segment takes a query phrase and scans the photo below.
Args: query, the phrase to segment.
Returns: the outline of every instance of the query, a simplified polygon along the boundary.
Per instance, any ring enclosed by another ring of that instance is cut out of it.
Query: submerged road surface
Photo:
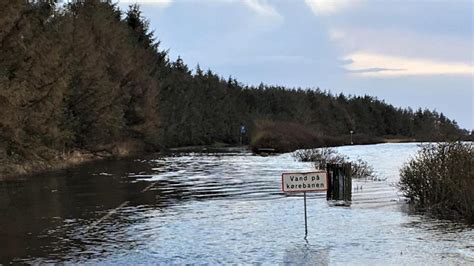
[[[303,194],[285,194],[281,192],[281,172],[313,170],[311,164],[297,162],[288,154],[265,157],[255,156],[242,149],[231,149],[223,152],[183,153],[167,157],[151,156],[143,158],[92,163],[64,171],[45,174],[15,181],[0,181],[0,264],[14,262],[39,263],[67,262],[72,263],[161,263],[165,264],[204,263],[333,264],[422,264],[474,264],[474,231],[472,227],[447,221],[438,220],[407,212],[403,199],[394,185],[399,180],[398,169],[417,149],[416,144],[381,144],[373,145],[339,147],[338,151],[355,159],[362,158],[372,165],[382,181],[353,180],[353,201],[351,207],[331,207],[326,201],[324,193],[308,193],[308,237],[304,240]]]

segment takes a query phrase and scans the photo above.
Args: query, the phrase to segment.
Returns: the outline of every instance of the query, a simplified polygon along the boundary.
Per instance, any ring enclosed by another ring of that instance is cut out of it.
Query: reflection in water
[[[329,255],[329,249],[325,248],[314,247],[307,242],[302,245],[296,245],[295,247],[289,248],[285,251],[285,255],[283,259],[283,264],[286,265],[329,265],[330,260]]]
[[[418,149],[412,144],[385,144],[377,145],[341,147],[340,151],[354,158],[360,157],[373,164],[380,177],[387,180],[382,182],[354,180],[353,202],[350,208],[329,207],[324,193],[308,193],[308,242],[304,242],[303,198],[300,194],[283,194],[280,190],[280,174],[286,171],[306,171],[312,168],[310,163],[295,162],[289,154],[267,157],[254,156],[243,150],[236,149],[226,152],[176,154],[168,157],[147,156],[142,158],[92,163],[66,171],[45,174],[19,181],[5,181],[0,183],[0,262],[34,262],[110,263],[131,264],[149,262],[159,262],[167,264],[203,263],[216,264],[237,263],[304,264],[386,263],[391,264],[454,264],[474,262],[473,246],[474,230],[464,225],[427,218],[399,211],[404,202],[393,185],[398,179],[398,167]]]

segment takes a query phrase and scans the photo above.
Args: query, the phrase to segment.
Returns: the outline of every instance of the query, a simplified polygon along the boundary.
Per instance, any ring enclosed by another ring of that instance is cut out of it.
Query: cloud
[[[468,64],[473,61],[471,36],[463,37],[441,34],[430,33],[430,34],[406,30],[396,29],[386,29],[360,28],[348,26],[344,27],[330,27],[328,30],[328,38],[335,43],[342,54],[349,54],[358,51],[363,51],[378,54],[385,54],[398,55],[406,57],[427,58],[438,61],[448,61],[463,62]]]
[[[275,8],[269,4],[266,0],[244,0],[243,3],[252,10],[258,14],[262,16],[269,17],[277,18],[281,19],[282,18],[281,14],[277,12]]]
[[[372,68],[361,69],[353,70],[349,70],[349,72],[356,73],[374,73],[386,71],[404,71],[407,69],[395,69],[383,68],[376,67]]]
[[[216,3],[230,3],[239,5],[245,7],[253,12],[257,15],[262,18],[269,19],[267,18],[274,19],[281,21],[283,17],[269,2],[268,0],[197,0],[200,1],[208,2],[212,3],[213,1]]]
[[[449,62],[435,61],[428,59],[411,58],[398,56],[393,56],[380,54],[361,52],[357,52],[349,55],[347,59],[352,61],[344,67],[347,70],[355,75],[365,77],[382,77],[405,76],[439,75],[474,75],[474,66],[469,64],[456,62]]]
[[[126,3],[135,4],[133,3],[142,4],[150,4],[158,6],[163,8],[167,7],[172,4],[172,2],[175,0],[121,0],[118,2],[122,3]]]
[[[210,3],[234,3],[242,5],[246,7],[258,15],[264,18],[270,18],[279,20],[283,20],[283,16],[266,0],[188,0],[194,4],[199,4],[200,1]],[[157,6],[161,8],[165,8],[169,6],[173,3],[177,3],[177,0],[119,0],[120,3],[132,4],[135,3],[141,4],[152,5]],[[184,0],[182,0],[182,2],[187,2]]]
[[[316,15],[329,15],[337,12],[341,10],[345,9],[359,1],[355,0],[305,0],[305,2],[311,9]]]
[[[331,41],[337,41],[344,40],[345,37],[346,39],[346,33],[344,31],[337,29],[330,29],[329,32],[329,37]]]

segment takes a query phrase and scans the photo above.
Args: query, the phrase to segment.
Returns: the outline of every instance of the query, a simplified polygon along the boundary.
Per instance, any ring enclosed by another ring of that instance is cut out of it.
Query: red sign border
[[[285,175],[292,174],[302,174],[304,175],[318,173],[325,173],[326,175],[326,186],[328,186],[328,174],[329,176],[328,172],[324,171],[315,171],[311,172],[290,172],[282,173],[281,176],[281,186],[282,192],[289,193],[311,192],[319,192],[326,191],[329,189],[327,188],[323,189],[307,190],[300,190],[294,191],[296,190],[290,191],[285,191],[284,188],[283,176]]]

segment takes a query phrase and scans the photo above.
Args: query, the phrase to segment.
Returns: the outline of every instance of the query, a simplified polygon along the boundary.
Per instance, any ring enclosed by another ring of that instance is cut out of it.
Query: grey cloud
[[[406,69],[396,68],[383,68],[375,67],[373,68],[358,69],[354,70],[347,70],[348,72],[355,73],[371,73],[375,72],[392,71],[406,71]],[[353,60],[349,60],[352,62],[353,62]]]

